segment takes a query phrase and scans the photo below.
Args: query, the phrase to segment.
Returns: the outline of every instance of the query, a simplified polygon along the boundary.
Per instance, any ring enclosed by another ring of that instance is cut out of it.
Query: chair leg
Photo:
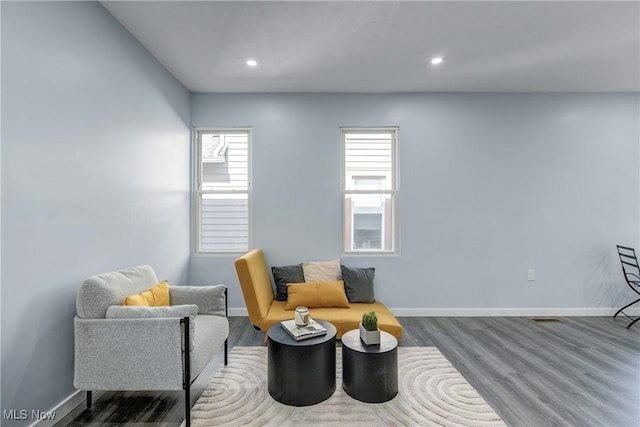
[[[623,310],[639,302],[640,302],[640,298],[628,304],[617,311],[613,317],[615,318],[617,315],[623,312]]]
[[[87,391],[86,398],[87,409],[91,409],[92,403],[92,391]]]
[[[184,326],[184,347],[183,386],[185,393],[185,423],[186,427],[190,427],[190,414],[191,410],[190,401],[191,372],[190,359],[190,345],[189,341],[190,321],[188,316],[181,319],[181,322]]]
[[[629,324],[626,328],[628,329],[634,324],[640,320],[640,317],[637,318],[630,323]]]
[[[224,365],[226,366],[228,363],[228,339],[226,339],[224,345]]]
[[[190,414],[191,410],[190,405],[190,386],[186,386],[188,387],[185,387],[185,423],[186,427],[190,427]]]

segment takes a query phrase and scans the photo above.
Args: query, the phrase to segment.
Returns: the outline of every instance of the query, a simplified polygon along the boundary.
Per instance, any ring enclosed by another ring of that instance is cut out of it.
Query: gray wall
[[[193,94],[191,110],[193,126],[253,126],[253,247],[263,247],[269,265],[291,264],[306,260],[329,260],[341,255],[340,126],[399,126],[401,253],[394,257],[343,257],[344,264],[376,267],[376,296],[399,314],[436,313],[463,313],[508,314],[524,308],[537,312],[605,314],[629,297],[621,276],[614,244],[639,245],[639,103],[637,94],[405,94],[369,95],[309,94]],[[239,308],[244,306],[231,257],[193,257],[191,263],[192,283],[215,281],[230,283],[230,307]],[[536,269],[536,281],[527,282],[527,268]]]
[[[504,313],[506,309],[608,309],[627,299],[614,249],[616,242],[638,246],[640,197],[638,94],[537,94],[275,95],[191,95],[171,76],[97,3],[2,3],[2,106],[1,223],[2,409],[50,409],[73,393],[73,320],[77,287],[88,275],[143,263],[152,264],[160,277],[174,283],[229,283],[232,308],[244,307],[233,266],[234,256],[201,256],[189,258],[189,126],[253,126],[253,247],[263,247],[270,266],[333,258],[341,254],[340,126],[399,126],[401,254],[391,257],[347,257],[344,264],[377,267],[376,295],[401,315],[462,309]],[[526,269],[537,269],[537,281],[526,282]]]
[[[98,2],[2,3],[2,409],[49,410],[73,393],[73,323],[76,289],[90,275],[143,263],[153,265],[159,277],[172,283],[189,282],[189,94]],[[18,425],[32,422],[13,423],[3,420],[2,425]]]

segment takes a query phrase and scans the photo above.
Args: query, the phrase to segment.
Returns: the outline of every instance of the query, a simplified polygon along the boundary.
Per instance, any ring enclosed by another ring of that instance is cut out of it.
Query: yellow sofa
[[[255,249],[235,260],[235,266],[250,319],[251,324],[266,333],[270,326],[283,320],[294,318],[293,310],[285,310],[286,301],[275,301],[269,272],[262,249]],[[310,308],[310,314],[312,318],[323,319],[332,323],[337,328],[337,338],[341,337],[343,333],[353,329],[358,329],[363,313],[375,311],[377,315],[379,329],[387,332],[400,339],[403,334],[403,328],[395,317],[383,303],[377,301],[373,303],[350,303],[348,308]]]

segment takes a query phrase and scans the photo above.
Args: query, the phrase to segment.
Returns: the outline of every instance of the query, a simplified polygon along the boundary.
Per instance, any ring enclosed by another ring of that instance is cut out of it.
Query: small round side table
[[[314,319],[328,330],[326,335],[296,341],[278,322],[268,329],[268,392],[276,400],[287,405],[298,406],[306,406],[318,403],[327,399],[335,392],[336,384],[336,327],[325,320]]]
[[[343,388],[347,394],[358,400],[369,403],[381,403],[392,399],[398,394],[398,376],[397,339],[390,334],[381,330],[380,344],[367,346],[360,339],[359,330],[352,330],[342,335],[342,370]]]

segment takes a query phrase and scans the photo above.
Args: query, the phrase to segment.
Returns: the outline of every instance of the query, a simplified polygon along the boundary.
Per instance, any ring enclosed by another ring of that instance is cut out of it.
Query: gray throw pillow
[[[225,316],[225,295],[226,285],[207,285],[205,286],[169,286],[171,304],[175,305],[194,304],[198,306],[198,314],[203,314]]]
[[[354,268],[341,265],[341,273],[344,281],[346,294],[350,303],[371,303],[375,302],[374,289],[373,281],[375,272],[375,268]]]
[[[287,283],[301,283],[305,282],[305,278],[302,264],[277,267],[271,267],[276,287],[276,301],[287,301],[288,294],[287,293]]]

